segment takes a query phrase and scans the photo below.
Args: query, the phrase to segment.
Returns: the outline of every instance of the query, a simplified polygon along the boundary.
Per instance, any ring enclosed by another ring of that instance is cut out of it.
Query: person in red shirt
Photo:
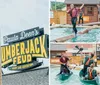
[[[77,35],[77,31],[76,26],[77,19],[79,12],[84,6],[84,4],[79,8],[74,6],[74,4],[71,4],[70,7],[70,9],[66,12],[70,14],[71,18],[71,22],[73,26],[73,30],[75,33],[75,37]]]
[[[62,72],[70,74],[70,71],[68,67],[68,61],[71,59],[68,58],[66,53],[64,53],[66,52],[62,53],[60,60],[61,64],[60,73],[61,75]]]

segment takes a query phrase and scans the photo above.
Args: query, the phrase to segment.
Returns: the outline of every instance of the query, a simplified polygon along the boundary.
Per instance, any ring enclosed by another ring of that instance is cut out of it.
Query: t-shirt
[[[76,8],[76,7],[72,9],[71,10],[70,8],[68,13],[72,16],[70,17],[77,17],[80,10],[80,8]]]
[[[97,77],[97,72],[94,68],[92,71],[92,75],[94,79],[96,75]],[[88,77],[90,76],[89,73],[89,67],[87,70],[88,75],[87,73]]]
[[[69,59],[66,57],[64,57],[64,60],[61,56],[60,61],[60,62],[65,63],[67,63]]]
[[[86,65],[86,63],[89,59],[91,57],[87,56],[86,56],[84,60],[84,65]],[[94,60],[90,60],[88,66],[89,66],[94,63]]]
[[[84,64],[86,64],[87,60],[88,62],[89,56],[86,56],[84,59]]]
[[[83,16],[83,12],[80,12],[79,15],[81,18]]]

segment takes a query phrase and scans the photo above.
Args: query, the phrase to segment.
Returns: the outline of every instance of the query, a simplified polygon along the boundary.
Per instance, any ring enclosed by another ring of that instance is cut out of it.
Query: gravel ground
[[[32,71],[20,73],[11,75],[7,75],[2,77],[2,85],[49,85],[49,77],[47,75],[47,70],[49,69],[46,68],[44,69],[43,69]]]

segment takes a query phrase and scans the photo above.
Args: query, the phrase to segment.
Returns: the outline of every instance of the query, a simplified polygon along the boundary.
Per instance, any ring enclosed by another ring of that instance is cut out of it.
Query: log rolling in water
[[[75,37],[74,34],[71,34],[71,35],[59,38],[56,39],[51,42],[64,42]],[[94,26],[93,27],[89,27],[84,30],[80,32],[78,32],[78,35],[76,36],[87,33],[93,29],[97,27]]]

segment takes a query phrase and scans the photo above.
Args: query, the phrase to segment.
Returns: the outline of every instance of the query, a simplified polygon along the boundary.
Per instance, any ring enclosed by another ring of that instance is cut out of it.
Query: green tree
[[[52,1],[51,4],[51,10],[55,10],[55,4],[56,6],[56,10],[60,10],[64,8],[65,6],[66,8],[66,4],[61,2],[56,2]]]

